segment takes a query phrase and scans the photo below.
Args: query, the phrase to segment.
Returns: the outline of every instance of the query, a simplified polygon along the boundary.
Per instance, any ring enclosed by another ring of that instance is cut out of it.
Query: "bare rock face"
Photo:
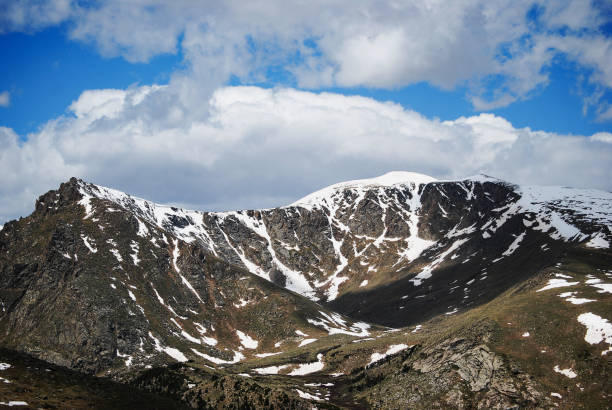
[[[413,368],[423,373],[438,372],[444,367],[454,368],[464,381],[468,383],[471,391],[475,392],[480,391],[491,386],[494,376],[498,376],[498,372],[502,367],[503,362],[501,358],[492,353],[487,346],[482,344],[474,346],[464,339],[455,339],[444,344],[436,348],[420,353],[426,358],[413,363]]]
[[[525,279],[543,266],[552,262],[565,247],[599,236],[612,240],[610,199],[607,193],[566,189],[523,188],[484,176],[460,181],[440,182],[406,173],[406,180],[387,184],[385,178],[340,184],[326,188],[287,207],[271,209],[213,213],[192,211],[160,206],[119,192],[78,181],[72,181],[72,194],[62,194],[62,198],[75,196],[75,190],[82,194],[84,204],[115,206],[133,215],[135,220],[152,225],[183,241],[195,242],[205,250],[230,263],[238,265],[269,281],[271,272],[288,289],[354,317],[393,326],[412,324],[423,310],[439,315],[442,308],[450,310],[470,307],[491,299],[519,280]],[[401,308],[401,313],[379,315],[381,299],[395,311]],[[459,289],[469,288],[468,294],[445,292],[450,281]],[[509,266],[517,268],[511,275],[507,274]],[[47,196],[43,203],[49,203],[53,198]]]
[[[295,337],[294,329],[321,331],[304,320],[317,318],[326,309],[250,273],[241,267],[219,258],[197,244],[179,240],[161,228],[144,222],[131,211],[112,203],[94,198],[84,206],[79,181],[73,180],[39,198],[35,212],[28,218],[8,223],[0,233],[0,344],[29,353],[38,358],[92,374],[110,374],[117,377],[134,367],[163,363],[169,360],[185,361],[205,357],[222,362],[233,363],[245,357],[238,330],[257,341],[261,349],[269,348],[281,339]],[[176,218],[172,222],[184,227],[188,217]],[[274,277],[283,286],[284,274],[278,270]],[[245,228],[237,223],[236,230]]]
[[[270,280],[275,284],[279,286],[284,287],[286,286],[286,277],[280,270],[276,269],[274,269],[270,274]]]
[[[542,396],[534,386],[529,377],[518,370],[510,371],[510,365],[494,352],[485,344],[481,344],[463,339],[456,339],[446,342],[435,348],[420,353],[421,358],[412,363],[412,368],[422,373],[432,373],[435,378],[443,378],[455,371],[468,386],[469,390],[478,401],[478,408],[490,408],[503,409],[516,407],[535,406],[542,400]],[[456,390],[451,396],[459,394]]]
[[[151,370],[138,377],[131,384],[149,392],[164,394],[186,404],[193,409],[244,408],[262,408],[278,410],[291,409],[312,409],[312,404],[294,394],[289,394],[280,389],[263,385],[244,377],[232,375],[218,375],[208,371],[196,370],[175,365],[169,368]]]
[[[485,320],[469,331],[464,330],[458,331],[466,337],[447,339],[432,346],[415,346],[365,371],[365,375],[359,374],[354,378],[364,380],[363,387],[367,392],[368,401],[374,408],[394,408],[393,403],[406,403],[408,408],[459,408],[500,409],[549,407],[550,403],[540,392],[541,388],[515,364],[509,362],[494,352],[486,343],[490,324]],[[393,370],[399,367],[401,371]]]

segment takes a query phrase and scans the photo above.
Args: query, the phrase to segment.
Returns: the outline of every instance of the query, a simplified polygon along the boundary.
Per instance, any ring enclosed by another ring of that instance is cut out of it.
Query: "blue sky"
[[[612,190],[612,4],[597,0],[484,0],[377,2],[346,0],[285,3],[279,0],[209,2],[188,0],[139,2],[104,0],[94,3],[69,0],[9,0],[0,9],[0,164],[0,221],[29,213],[36,196],[74,176],[156,200],[199,209],[253,208],[282,205],[330,183],[379,175],[392,170],[418,171],[439,178],[456,178],[481,172],[521,184],[551,184]]]
[[[131,63],[120,57],[103,57],[92,46],[68,40],[65,27],[52,27],[33,33],[8,33],[0,36],[0,47],[4,59],[11,62],[0,66],[0,90],[9,90],[11,97],[10,106],[0,110],[0,124],[12,128],[22,136],[34,131],[45,122],[66,112],[66,108],[85,90],[105,88],[125,88],[137,84],[167,83],[172,72],[181,67],[181,57],[179,53],[158,56],[146,63]]]

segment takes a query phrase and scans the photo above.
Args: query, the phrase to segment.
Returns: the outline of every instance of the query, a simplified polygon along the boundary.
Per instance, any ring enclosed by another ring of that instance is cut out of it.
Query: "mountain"
[[[95,214],[95,203],[106,201],[131,212],[144,224],[156,226],[183,241],[196,244],[219,258],[245,268],[256,275],[353,317],[389,326],[405,326],[423,319],[423,309],[431,316],[475,305],[491,299],[514,284],[554,261],[567,243],[584,243],[588,246],[609,246],[612,226],[612,194],[600,191],[542,187],[519,187],[485,176],[479,176],[459,181],[437,181],[425,175],[403,172],[392,172],[378,178],[341,183],[322,189],[288,206],[274,209],[210,213],[184,210],[162,206],[106,188],[80,183],[79,188],[88,214]],[[450,282],[458,291],[448,293]],[[514,270],[514,275],[507,275],[508,268]]]
[[[439,181],[417,173],[393,172],[377,178],[335,184],[281,208],[225,212],[190,211],[154,203],[74,178],[39,198],[31,216],[6,223],[0,232],[0,345],[73,370],[106,377],[193,407],[243,406],[288,408],[319,406],[395,408],[399,402],[409,407],[552,407],[559,404],[589,408],[607,408],[611,369],[606,348],[612,346],[612,282],[612,193],[557,187],[518,186],[483,175],[454,181]]]

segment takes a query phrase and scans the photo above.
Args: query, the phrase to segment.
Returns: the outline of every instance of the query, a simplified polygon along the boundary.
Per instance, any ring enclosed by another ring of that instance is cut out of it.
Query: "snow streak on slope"
[[[345,289],[358,288],[360,284],[377,283],[374,279],[379,272],[404,270],[416,262],[420,265],[412,282],[416,286],[431,277],[440,266],[457,258],[470,238],[492,239],[509,220],[522,214],[525,231],[517,233],[513,242],[499,257],[509,257],[522,246],[530,231],[546,232],[553,240],[582,241],[588,246],[606,248],[612,239],[612,194],[600,191],[553,187],[519,187],[482,175],[455,181],[438,181],[425,175],[406,172],[391,172],[380,177],[339,183],[315,192],[286,207],[255,211],[213,212],[192,211],[157,204],[111,189],[79,182],[86,218],[94,218],[97,209],[94,198],[108,200],[136,215],[139,237],[151,236],[150,227],[156,227],[185,242],[196,242],[216,256],[242,266],[260,277],[277,282],[288,289],[314,300],[335,300]],[[448,222],[454,213],[456,219],[448,230],[421,237],[422,221],[433,208]],[[474,205],[486,203],[491,209],[476,224],[458,219],[457,209],[465,208],[467,213]],[[497,205],[487,189],[498,186],[513,193]],[[170,251],[176,252],[178,248],[175,242]],[[471,254],[460,260],[468,263]],[[428,204],[428,210],[423,210],[424,203]]]
[[[596,221],[607,228],[608,232],[612,232],[612,193],[594,190],[586,190],[561,187],[524,186],[518,189],[522,195],[517,204],[523,211],[535,214],[540,227],[534,229],[548,232],[553,239],[572,240],[584,240],[590,237],[597,237],[597,234],[588,235],[577,227],[581,222],[589,223]]]
[[[435,243],[418,237],[418,211],[420,207],[420,192],[423,185],[436,180],[433,178],[422,174],[407,172],[391,172],[377,178],[350,181],[332,185],[315,192],[297,201],[289,206],[303,209],[307,212],[321,211],[327,216],[329,227],[329,237],[338,263],[335,269],[326,278],[315,283],[318,288],[326,286],[325,296],[328,301],[336,299],[339,293],[339,286],[349,279],[350,273],[346,271],[350,258],[360,258],[361,266],[368,266],[368,271],[372,270],[367,257],[362,257],[364,253],[375,248],[382,252],[386,242],[397,242],[399,249],[396,264],[404,260],[409,261],[417,259],[423,251]],[[383,229],[377,237],[357,236],[357,239],[365,240],[366,244],[361,251],[356,250],[355,237],[348,225],[355,218],[356,212],[363,203],[374,200],[380,211]],[[392,237],[388,235],[387,217],[389,212],[396,212],[408,228],[409,234],[406,238],[400,237]],[[353,243],[353,252],[347,255],[343,250],[344,242]],[[397,190],[409,193],[409,200],[405,201],[398,199]]]

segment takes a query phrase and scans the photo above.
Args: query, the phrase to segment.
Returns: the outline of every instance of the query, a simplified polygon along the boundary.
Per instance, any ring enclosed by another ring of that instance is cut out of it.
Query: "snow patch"
[[[81,235],[81,237],[85,245],[89,250],[92,253],[96,253],[97,251],[97,249],[90,244],[91,239],[87,236],[85,235]]]
[[[554,370],[556,372],[562,374],[567,377],[571,379],[577,377],[577,374],[570,368],[564,369],[560,369],[558,365],[555,365]]]
[[[257,368],[252,370],[261,375],[265,375],[278,374],[279,372],[280,371],[289,367],[289,365],[282,365],[278,366],[272,366],[261,368]]]
[[[248,300],[244,299],[240,299],[239,301],[240,302],[233,305],[237,308],[241,308],[245,306],[250,303]]]
[[[187,340],[193,343],[197,344],[201,344],[201,340],[192,336],[187,332],[185,330],[181,330],[181,335]]]
[[[187,279],[181,274],[179,274],[180,277],[182,282],[197,298],[201,303],[204,303],[199,294]]]
[[[91,217],[93,214],[93,208],[91,204],[91,196],[82,191],[81,192],[82,196],[83,196],[81,200],[77,202],[85,208],[85,217],[82,219],[87,219]]]
[[[608,349],[604,351],[600,354],[605,355],[609,352],[612,352],[612,325],[608,320],[590,312],[589,313],[585,313],[578,316],[578,321],[588,329],[584,339],[588,344],[597,344],[602,343],[608,344]]]
[[[155,288],[154,288],[152,284],[151,285],[153,290],[160,304],[165,306],[165,303],[163,299],[159,294]]]
[[[580,298],[571,297],[566,299],[565,300],[575,305],[579,305],[592,302],[593,302],[597,301],[592,299]]]
[[[176,239],[174,240],[173,259],[173,266],[176,272],[180,274],[180,270],[177,265],[177,261],[180,254],[180,251],[178,245],[178,240]]]
[[[117,249],[111,249],[110,251],[115,257],[119,263],[120,263],[124,260]]]
[[[131,355],[125,354],[121,354],[117,348],[116,353],[116,355],[121,358],[125,358],[125,365],[126,367],[130,367],[131,366],[133,361],[133,357]]]
[[[537,290],[537,292],[545,291],[551,289],[562,287],[566,287],[573,286],[579,284],[579,282],[568,282],[564,279],[550,279],[545,287],[542,288]]]
[[[433,270],[437,268],[444,260],[448,255],[452,253],[457,249],[463,244],[469,240],[469,238],[465,238],[457,240],[445,251],[440,254],[428,265],[418,274],[413,278],[409,280],[415,285],[413,286],[420,286],[423,280],[430,278],[432,275]]]
[[[311,319],[307,319],[308,322],[316,326],[321,327],[327,331],[329,335],[336,334],[345,334],[353,336],[362,337],[369,336],[370,332],[367,330],[371,327],[369,324],[362,322],[356,322],[351,325],[347,325],[346,321],[337,313],[328,314],[322,311],[319,311],[322,316],[319,320]]]
[[[137,266],[139,265],[140,259],[138,258],[139,248],[138,244],[134,241],[132,239],[130,246],[132,251],[131,255],[134,265]]]
[[[593,284],[590,286],[600,289],[598,292],[599,293],[612,293],[612,284],[604,283],[599,283],[595,284]]]
[[[610,244],[606,239],[602,232],[592,236],[590,240],[586,243],[586,246],[589,247],[599,249],[606,249],[610,248]]]
[[[144,238],[149,234],[149,231],[147,227],[144,222],[142,222],[140,218],[137,218],[138,226],[138,228],[137,235]]]
[[[163,346],[158,339],[153,336],[150,331],[148,334],[150,338],[154,340],[155,346],[155,350],[161,352],[165,353],[176,360],[180,362],[184,362],[188,361],[187,357],[179,350],[175,348]]]
[[[272,356],[277,355],[284,352],[275,352],[273,353],[263,353],[257,354],[254,356],[261,358],[269,357]]]
[[[258,346],[258,341],[250,337],[250,336],[239,330],[236,330],[236,334],[237,334],[240,340],[240,342],[245,348],[250,349],[256,349]]]
[[[197,350],[193,348],[191,350],[197,355],[204,358],[209,361],[216,364],[234,364],[240,361],[246,357],[241,353],[236,351],[233,351],[234,355],[233,359],[228,361],[228,360],[221,359],[202,353]]]
[[[340,191],[349,188],[360,188],[377,186],[388,187],[403,185],[418,185],[431,183],[437,181],[434,178],[426,175],[412,172],[392,171],[381,176],[369,179],[353,180],[334,184],[310,194],[291,204],[290,206],[301,206],[308,209],[311,205],[316,205],[324,199],[333,195],[336,191]]]
[[[316,396],[306,392],[304,392],[296,388],[297,389],[295,389],[301,399],[302,398],[309,400],[322,401],[324,401],[322,399]]]
[[[311,363],[299,364],[297,368],[291,371],[288,375],[291,376],[301,376],[306,375],[320,371],[324,368],[323,354],[319,353],[317,356],[317,361]]]
[[[389,356],[400,352],[410,347],[405,344],[398,344],[389,346],[387,350],[383,353],[376,352],[371,355],[371,359],[367,366],[369,366],[375,363],[384,359]]]
[[[519,235],[516,238],[509,247],[502,255],[505,256],[509,256],[517,250],[519,246],[521,241],[524,239],[525,233],[526,232],[524,232]]]

